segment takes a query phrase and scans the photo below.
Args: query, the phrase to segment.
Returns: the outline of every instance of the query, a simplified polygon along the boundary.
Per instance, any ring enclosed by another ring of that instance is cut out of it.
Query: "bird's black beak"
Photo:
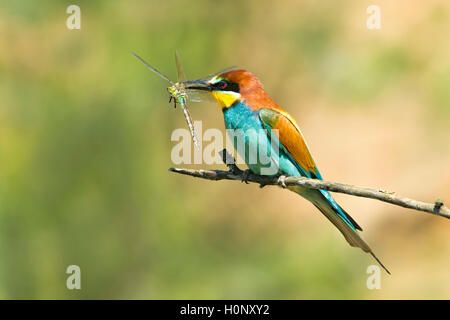
[[[199,79],[197,80],[191,80],[183,82],[184,85],[186,89],[191,90],[210,91],[212,90],[212,88],[208,81],[208,79]]]

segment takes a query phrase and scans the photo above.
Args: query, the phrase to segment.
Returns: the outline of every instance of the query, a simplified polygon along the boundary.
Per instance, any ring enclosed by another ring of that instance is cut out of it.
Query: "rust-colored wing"
[[[307,145],[299,128],[295,122],[289,114],[280,108],[276,110],[274,109],[263,108],[259,110],[259,117],[266,127],[267,126],[273,130],[278,130],[278,139],[281,145],[287,152],[290,157],[295,161],[297,165],[301,167],[301,172],[310,178],[322,179],[322,178],[308,149]]]

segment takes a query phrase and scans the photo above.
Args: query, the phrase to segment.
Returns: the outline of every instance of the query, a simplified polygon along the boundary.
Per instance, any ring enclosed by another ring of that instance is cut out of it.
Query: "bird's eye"
[[[220,89],[225,89],[227,86],[227,82],[223,80],[217,83],[217,87]]]

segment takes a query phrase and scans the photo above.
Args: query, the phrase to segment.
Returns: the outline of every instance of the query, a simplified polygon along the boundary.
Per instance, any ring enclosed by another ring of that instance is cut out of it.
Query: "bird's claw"
[[[444,204],[442,200],[439,199],[435,201],[434,206],[434,210],[432,210],[436,213],[439,213],[440,209]]]
[[[251,172],[251,171],[252,170],[248,169],[242,172],[242,178],[241,182],[246,182],[244,183],[249,184],[248,179]]]
[[[278,182],[282,188],[287,188],[286,183],[286,177],[285,175],[281,175],[280,177],[279,175]]]

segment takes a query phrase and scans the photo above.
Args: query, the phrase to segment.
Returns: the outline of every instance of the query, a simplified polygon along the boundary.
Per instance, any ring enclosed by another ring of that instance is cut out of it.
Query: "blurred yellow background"
[[[365,230],[362,235],[392,272],[392,277],[382,273],[381,290],[368,290],[366,268],[375,262],[360,250],[350,248],[342,236],[310,203],[295,194],[273,187],[261,188],[236,182],[210,182],[169,173],[172,130],[187,127],[181,112],[167,103],[166,83],[129,55],[133,50],[170,77],[175,78],[174,51],[179,50],[188,78],[197,78],[237,64],[259,76],[267,92],[298,121],[323,176],[328,180],[390,190],[429,203],[439,198],[450,204],[450,2],[409,0],[282,1],[162,1],[0,1],[0,9],[0,298],[75,299],[79,298],[168,299],[264,298],[271,299],[335,298],[372,299],[450,298],[450,221],[372,200],[338,194],[334,196]],[[205,102],[190,105],[192,116],[207,128],[224,128],[222,115],[216,103]],[[82,290],[67,290],[65,269],[71,264],[80,265]],[[81,7],[81,30],[68,30],[66,8],[73,3]],[[381,7],[381,30],[368,30],[366,8],[373,3]]]

